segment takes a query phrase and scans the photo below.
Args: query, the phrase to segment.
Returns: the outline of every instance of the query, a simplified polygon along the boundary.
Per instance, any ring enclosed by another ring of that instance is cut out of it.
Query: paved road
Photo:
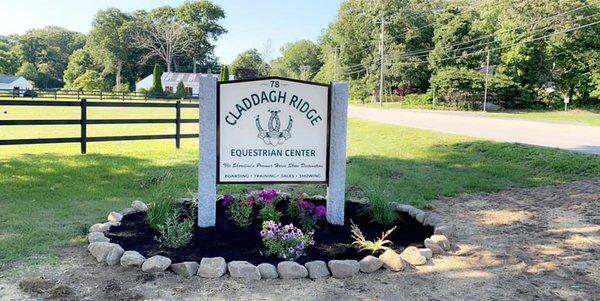
[[[596,127],[576,124],[503,119],[479,116],[475,113],[439,111],[411,110],[395,110],[391,109],[385,110],[350,106],[348,116],[367,120],[437,131],[484,138],[495,141],[512,142],[558,148],[579,152],[594,154],[600,154],[600,127]]]

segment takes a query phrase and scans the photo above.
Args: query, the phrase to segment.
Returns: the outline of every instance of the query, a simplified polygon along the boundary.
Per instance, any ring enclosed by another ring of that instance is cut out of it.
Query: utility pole
[[[489,68],[490,54],[489,48],[487,48],[486,63],[485,81],[484,96],[483,111],[486,112],[487,103],[488,85]]]
[[[385,47],[384,42],[385,24],[386,22],[383,16],[382,16],[380,21],[377,23],[380,23],[381,28],[380,39],[380,73],[379,94],[379,99],[380,107],[382,107],[383,96],[384,76],[385,63],[384,59],[384,55]]]

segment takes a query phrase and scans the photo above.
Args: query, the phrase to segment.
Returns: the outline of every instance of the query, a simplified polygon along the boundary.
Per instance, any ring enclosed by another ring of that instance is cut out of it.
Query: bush
[[[422,106],[431,104],[433,99],[431,94],[432,93],[428,92],[427,93],[419,94],[409,94],[405,96],[404,97],[402,102],[406,105],[417,106]]]
[[[185,86],[183,82],[181,80],[176,87],[176,91],[173,95],[173,97],[179,99],[183,99],[186,97]]]
[[[150,93],[154,95],[159,95],[163,93],[164,91],[162,85],[162,78],[161,80],[162,74],[162,70],[158,63],[154,65],[153,74],[153,83],[151,89],[150,88]]]
[[[182,220],[180,220],[180,214],[175,212],[171,212],[166,218],[164,224],[159,224],[157,229],[161,236],[158,239],[161,246],[174,249],[176,248],[180,248],[188,244],[192,237],[192,232],[194,224],[193,220],[189,218],[185,218]]]
[[[247,228],[251,224],[252,220],[253,206],[255,202],[253,198],[249,198],[245,199],[237,199],[232,201],[229,205],[228,211],[231,217],[237,225],[243,228]]]

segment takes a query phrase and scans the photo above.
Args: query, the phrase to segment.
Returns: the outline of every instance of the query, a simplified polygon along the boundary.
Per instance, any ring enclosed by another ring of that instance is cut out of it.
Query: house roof
[[[220,75],[216,74],[193,73],[166,72],[162,74],[161,79],[163,83],[174,83],[176,84],[180,82],[189,83],[200,83],[200,78],[212,76],[213,77],[217,77]]]
[[[0,74],[0,83],[6,84],[11,83],[15,81],[19,78],[19,76],[9,75]]]

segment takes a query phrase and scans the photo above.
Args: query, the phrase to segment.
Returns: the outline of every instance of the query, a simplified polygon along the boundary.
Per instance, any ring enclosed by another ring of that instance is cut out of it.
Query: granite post
[[[327,189],[327,221],[332,224],[339,225],[344,225],[345,194],[346,170],[346,152],[347,130],[348,92],[349,87],[347,82],[333,82],[331,90],[330,137],[329,181]]]
[[[200,136],[199,143],[200,153],[198,179],[199,183],[198,196],[198,227],[210,227],[215,225],[216,219],[216,155],[217,111],[217,82],[215,77],[201,77],[199,91]]]

